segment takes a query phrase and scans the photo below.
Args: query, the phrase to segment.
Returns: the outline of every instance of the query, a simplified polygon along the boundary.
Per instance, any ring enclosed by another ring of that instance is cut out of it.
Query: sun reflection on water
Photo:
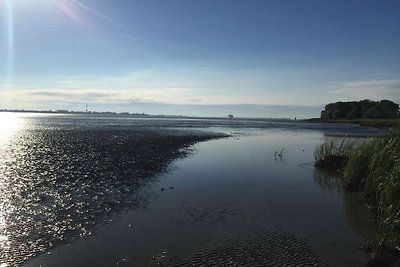
[[[5,220],[3,210],[2,208],[0,211],[0,249],[4,249],[7,244],[8,238],[6,235],[2,235],[3,231],[4,228],[6,223]]]
[[[0,113],[0,145],[3,145],[9,142],[12,138],[22,127],[24,123],[24,119],[19,114],[11,113]]]
[[[10,113],[0,113],[0,251],[4,251],[8,249],[9,245],[9,234],[6,230],[7,226],[7,216],[10,211],[9,200],[9,187],[8,189],[9,181],[7,169],[7,162],[14,162],[10,160],[10,151],[9,151],[11,143],[19,132],[21,131],[25,123],[25,119],[20,114]],[[8,264],[4,263],[4,259],[0,259],[0,267],[10,266]]]

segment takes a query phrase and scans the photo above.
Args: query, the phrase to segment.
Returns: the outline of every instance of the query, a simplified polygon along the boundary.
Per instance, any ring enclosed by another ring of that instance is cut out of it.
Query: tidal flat
[[[0,155],[0,266],[150,266],[162,256],[170,260],[169,266],[280,266],[285,264],[327,266],[366,266],[366,257],[361,248],[364,240],[374,235],[375,229],[368,219],[368,212],[357,194],[343,191],[336,174],[320,172],[313,167],[313,154],[316,144],[345,135],[359,138],[386,133],[382,130],[351,125],[284,122],[259,120],[155,119],[27,114],[4,113],[1,118],[9,124],[6,130],[1,130]]]

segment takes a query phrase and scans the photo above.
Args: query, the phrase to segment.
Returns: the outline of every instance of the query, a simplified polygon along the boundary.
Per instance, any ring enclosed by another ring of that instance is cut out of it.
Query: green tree
[[[349,119],[358,119],[362,118],[363,113],[362,112],[360,109],[355,108],[354,107],[351,111],[346,114],[346,118]]]
[[[386,118],[391,119],[400,117],[399,110],[399,106],[400,105],[388,100],[374,101],[373,101],[367,99],[359,101],[344,102],[340,101],[341,102],[330,103],[326,105],[324,110],[321,113],[321,119],[357,119],[361,118],[372,119],[370,118],[378,119],[382,119]]]
[[[384,117],[387,118],[395,118],[398,116],[399,110],[399,105],[391,101],[387,100],[381,100],[377,105],[377,109],[379,109]]]
[[[363,118],[368,119],[372,119],[385,118],[384,114],[379,109],[375,107],[373,107],[371,108],[365,112],[365,113],[363,117]]]

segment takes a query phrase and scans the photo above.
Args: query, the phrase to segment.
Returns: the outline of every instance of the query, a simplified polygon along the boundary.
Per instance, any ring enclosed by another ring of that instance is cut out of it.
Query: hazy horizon
[[[5,60],[0,60],[0,109],[56,109],[83,110],[86,104],[96,111],[106,111],[197,116],[225,116],[230,113],[240,117],[277,117],[300,118],[317,117],[325,104],[338,101],[378,100],[385,99],[400,103],[400,3],[396,1],[295,1],[241,1],[237,0],[203,1],[156,0],[146,1],[74,0],[6,0],[0,2],[0,57]]]
[[[173,105],[161,103],[130,103],[126,105],[122,105],[117,108],[110,109],[106,106],[87,106],[88,112],[112,112],[119,113],[128,112],[134,114],[139,114],[144,113],[150,115],[181,116],[204,117],[226,117],[230,114],[239,118],[273,118],[280,119],[284,118],[293,119],[304,119],[316,117],[319,117],[320,113],[323,108],[322,106],[303,106],[255,105],[241,104],[243,105]],[[50,108],[46,109],[16,109],[14,110],[34,111],[61,111],[66,110],[72,112],[86,112],[86,105],[68,105],[68,108],[60,108],[56,106],[49,105]],[[11,108],[4,110],[13,111]]]

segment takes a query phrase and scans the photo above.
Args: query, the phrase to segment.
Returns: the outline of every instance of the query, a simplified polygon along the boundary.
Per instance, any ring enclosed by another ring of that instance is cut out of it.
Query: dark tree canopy
[[[324,110],[321,113],[321,119],[385,119],[391,119],[400,117],[399,112],[399,106],[400,105],[388,100],[375,101],[367,100],[360,100],[362,101],[341,102],[331,103],[326,105]]]

